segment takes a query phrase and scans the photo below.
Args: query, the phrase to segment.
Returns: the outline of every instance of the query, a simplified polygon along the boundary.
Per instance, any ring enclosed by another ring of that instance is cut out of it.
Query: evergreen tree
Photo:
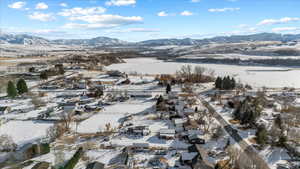
[[[27,93],[28,92],[28,88],[25,80],[23,79],[19,79],[17,83],[17,89],[19,94]]]
[[[231,90],[235,88],[236,86],[236,82],[234,78],[232,77],[231,79],[230,76],[226,76],[222,78],[221,77],[217,77],[216,81],[215,82],[215,86],[217,89],[226,90]]]
[[[17,96],[17,91],[15,86],[13,82],[11,81],[9,81],[8,84],[7,89],[7,93],[8,97],[9,97],[13,98]]]
[[[217,89],[221,89],[222,85],[221,82],[222,84],[222,79],[218,76],[215,82],[215,86]]]
[[[264,128],[266,127],[262,125],[260,126],[259,126],[256,132],[256,140],[258,144],[265,145],[267,142],[268,137],[266,128]]]
[[[157,100],[156,106],[157,105],[158,105],[163,102],[164,102],[164,100],[161,94]]]
[[[44,71],[40,74],[40,78],[44,80],[47,80],[48,79],[48,75],[46,71]]]
[[[169,84],[167,84],[166,91],[167,95],[171,90],[171,85]]]
[[[231,89],[234,89],[236,86],[236,82],[234,78],[232,76],[231,83]]]
[[[223,89],[226,90],[230,89],[230,79],[227,77],[229,76],[223,78],[223,84],[222,82],[223,86]]]

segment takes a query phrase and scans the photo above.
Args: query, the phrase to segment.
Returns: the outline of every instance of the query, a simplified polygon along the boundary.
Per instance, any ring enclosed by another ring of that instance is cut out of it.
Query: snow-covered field
[[[31,143],[37,140],[46,136],[46,132],[49,127],[53,125],[53,123],[44,122],[34,121],[10,121],[4,125],[3,124],[0,128],[0,135],[4,135],[5,134],[11,136],[15,143],[20,146],[26,144]]]
[[[128,101],[123,103],[119,103],[114,105],[108,106],[102,111],[88,119],[80,123],[78,127],[78,132],[81,133],[94,133],[104,129],[106,124],[110,123],[111,127],[115,128],[119,126],[121,118],[131,114],[134,114],[142,112],[146,110],[152,106],[155,103],[151,101],[147,102],[134,100],[135,101]]]
[[[198,65],[206,68],[215,70],[216,75],[222,76],[229,75],[234,76],[242,82],[249,84],[256,87],[264,87],[262,86],[271,87],[293,87],[300,88],[300,79],[296,78],[300,72],[300,70],[282,71],[248,71],[251,70],[281,70],[284,68],[274,67],[250,66],[223,65],[221,64],[205,64],[191,63],[190,65],[194,66]],[[136,72],[146,74],[171,74],[176,73],[176,71],[180,69],[182,65],[186,65],[186,63],[172,62],[163,62],[163,61],[151,58],[139,58],[135,59],[124,59],[128,63],[115,64],[108,67],[108,69],[116,69],[128,73],[132,72]]]

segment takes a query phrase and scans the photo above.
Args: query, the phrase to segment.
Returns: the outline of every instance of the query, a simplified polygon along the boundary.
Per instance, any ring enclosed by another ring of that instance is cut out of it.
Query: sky
[[[286,34],[291,33],[300,33],[300,0],[0,0],[0,26],[1,32],[8,33],[24,33],[44,37],[50,39],[66,39],[93,38],[99,36],[105,36],[133,42],[151,39],[172,38],[192,38],[199,39],[209,37],[225,35],[251,34],[263,32],[270,32]]]

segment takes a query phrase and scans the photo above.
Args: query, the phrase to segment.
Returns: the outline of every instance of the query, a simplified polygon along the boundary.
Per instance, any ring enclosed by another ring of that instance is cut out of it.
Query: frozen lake
[[[246,83],[256,87],[264,87],[262,86],[271,87],[291,87],[300,88],[300,70],[280,71],[286,68],[273,67],[251,66],[226,65],[220,64],[210,64],[192,63],[188,63],[190,65],[194,66],[199,65],[208,69],[213,69],[216,75],[222,76],[227,75],[235,76],[238,80],[246,84]],[[176,71],[180,69],[182,65],[186,65],[187,63],[183,63],[177,62],[166,62],[152,58],[135,58],[133,59],[125,59],[126,63],[116,64],[109,66],[108,69],[116,69],[126,73],[135,72],[146,74],[171,74],[176,73]],[[279,70],[277,71],[248,71],[250,70]]]

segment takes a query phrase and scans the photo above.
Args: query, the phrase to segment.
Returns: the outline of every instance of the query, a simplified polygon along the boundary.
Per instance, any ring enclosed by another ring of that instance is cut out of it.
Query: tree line
[[[224,90],[231,90],[235,88],[236,86],[236,81],[232,76],[232,78],[229,76],[222,77],[224,78],[218,76],[215,81],[215,86],[217,89]]]

